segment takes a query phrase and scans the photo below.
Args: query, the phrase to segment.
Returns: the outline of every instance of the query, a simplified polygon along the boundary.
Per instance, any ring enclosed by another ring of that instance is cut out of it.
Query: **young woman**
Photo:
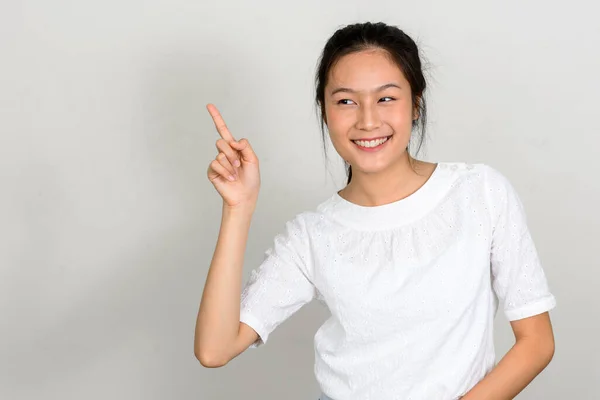
[[[264,344],[272,330],[315,297],[327,305],[332,315],[315,334],[315,375],[323,393],[322,399],[349,400],[389,400],[512,399],[547,366],[554,354],[554,339],[548,312],[555,304],[527,226],[523,206],[508,180],[489,165],[419,161],[409,154],[411,136],[424,131],[426,112],[424,93],[426,85],[417,48],[412,39],[399,29],[382,23],[352,24],[337,31],[327,42],[318,66],[316,99],[334,147],[348,165],[348,184],[321,204],[316,210],[299,214],[287,224],[285,232],[277,236],[262,265],[253,272],[245,288],[241,288],[242,266],[248,231],[258,195],[260,179],[258,159],[247,140],[235,140],[214,105],[207,106],[221,137],[217,142],[218,156],[210,165],[207,175],[223,199],[221,228],[202,297],[196,326],[195,353],[204,367],[221,367],[248,348]],[[517,339],[511,350],[495,365],[493,324],[499,301]]]

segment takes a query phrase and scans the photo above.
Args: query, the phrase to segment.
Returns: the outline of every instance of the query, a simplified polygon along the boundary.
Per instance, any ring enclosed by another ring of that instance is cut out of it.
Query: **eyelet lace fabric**
[[[301,213],[287,223],[284,231],[276,237],[263,262],[251,275],[242,292],[241,321],[254,328],[261,338],[252,347],[263,345],[275,328],[314,298],[329,307],[331,315],[315,334],[315,375],[324,393],[335,400],[402,399],[450,400],[463,395],[494,367],[493,325],[494,317],[499,304],[510,321],[552,310],[556,302],[550,291],[532,238],[528,229],[523,205],[509,181],[495,169],[483,164],[439,163],[434,173],[420,189],[407,198],[383,206],[364,207],[348,202],[335,193],[313,212]]]

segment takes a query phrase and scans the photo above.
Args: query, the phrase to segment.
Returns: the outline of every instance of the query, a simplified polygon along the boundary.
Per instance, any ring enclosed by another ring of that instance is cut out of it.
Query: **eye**
[[[383,99],[383,102],[389,102],[395,100],[395,98],[391,97],[384,97],[379,100],[382,101]]]
[[[338,101],[337,104],[347,105],[351,105],[349,104],[354,102],[353,101],[349,99],[342,99]]]

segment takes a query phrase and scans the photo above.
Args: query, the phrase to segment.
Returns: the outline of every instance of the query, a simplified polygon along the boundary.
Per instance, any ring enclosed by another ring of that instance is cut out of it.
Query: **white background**
[[[206,178],[206,167],[215,154],[216,133],[204,106],[210,101],[219,106],[234,135],[249,138],[261,160],[263,186],[248,245],[244,276],[256,267],[286,220],[317,205],[344,184],[342,165],[332,149],[325,163],[313,102],[315,65],[324,42],[337,28],[348,23],[381,20],[401,27],[418,42],[428,62],[430,122],[426,160],[485,162],[507,175],[521,196],[558,307],[552,314],[558,348],[553,362],[519,399],[597,399],[600,375],[598,259],[600,181],[599,177],[600,33],[597,4],[590,1],[307,1],[297,2],[142,0],[68,1],[1,0],[0,15],[0,399],[315,399],[319,391],[313,377],[312,337],[327,313],[315,303],[306,307],[279,328],[266,347],[247,352],[220,370],[203,369],[193,355],[193,335],[197,309],[220,222],[220,199]],[[511,328],[499,312],[497,327],[498,358],[512,345]]]

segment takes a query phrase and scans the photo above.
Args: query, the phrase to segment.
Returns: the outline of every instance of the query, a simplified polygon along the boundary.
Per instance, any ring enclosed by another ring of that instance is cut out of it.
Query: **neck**
[[[386,204],[400,200],[410,195],[420,188],[427,180],[435,168],[435,164],[428,163],[411,158],[406,152],[404,157],[385,170],[374,173],[366,173],[353,169],[353,174],[351,182],[339,193],[340,196],[353,203],[364,206],[376,206]]]

